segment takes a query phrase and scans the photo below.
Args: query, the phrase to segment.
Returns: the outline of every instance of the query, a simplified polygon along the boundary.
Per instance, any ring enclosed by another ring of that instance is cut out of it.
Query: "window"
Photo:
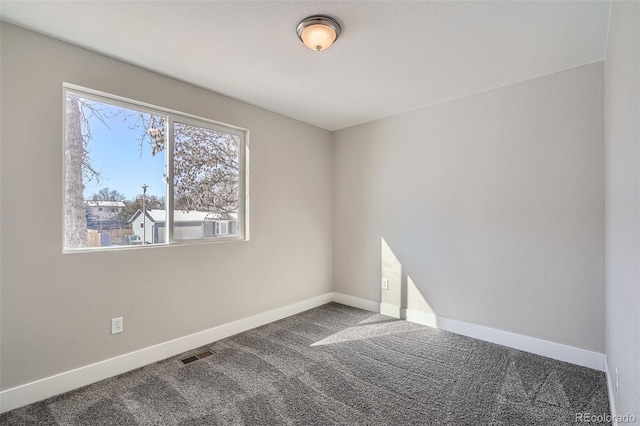
[[[245,224],[247,168],[247,139],[248,131],[201,118],[65,84],[64,191],[64,251],[70,251],[105,248],[130,247],[135,242],[141,245],[177,244],[190,242],[239,240],[246,239]],[[107,209],[113,213],[107,217],[98,215],[90,207],[99,203],[103,205],[121,207]],[[107,220],[109,227],[95,227]],[[101,237],[98,233],[109,233],[110,237]]]
[[[216,222],[216,226],[215,233],[219,235],[223,235],[228,233],[227,228],[227,223],[225,222]]]

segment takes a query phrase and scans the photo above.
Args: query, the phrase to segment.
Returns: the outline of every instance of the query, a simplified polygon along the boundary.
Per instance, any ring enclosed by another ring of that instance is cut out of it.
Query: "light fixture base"
[[[338,22],[333,18],[323,15],[315,15],[305,18],[297,27],[297,34],[301,41],[310,49],[318,51],[325,50],[335,42],[341,33],[341,28]]]

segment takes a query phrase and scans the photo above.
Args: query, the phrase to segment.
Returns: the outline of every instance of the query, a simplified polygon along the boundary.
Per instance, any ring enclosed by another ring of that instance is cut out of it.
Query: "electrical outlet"
[[[388,290],[389,280],[385,278],[383,278],[382,281],[382,289],[387,290]]]
[[[616,395],[619,395],[619,375],[618,368],[616,368],[615,371],[616,375],[615,380],[615,389]]]
[[[111,334],[123,333],[123,317],[118,317],[120,318],[113,318],[111,321]]]

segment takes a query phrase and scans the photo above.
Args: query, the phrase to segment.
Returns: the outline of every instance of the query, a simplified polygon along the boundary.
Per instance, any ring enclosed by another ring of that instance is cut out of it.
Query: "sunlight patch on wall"
[[[409,321],[415,322],[433,327],[438,329],[438,319],[436,313],[429,304],[418,287],[410,276],[407,276],[407,295],[406,314],[405,318]]]
[[[409,275],[403,275],[403,268],[401,262],[383,237],[381,239],[381,296],[380,313],[391,317],[405,319],[409,321],[438,328],[438,324],[437,315],[424,296],[419,287]]]
[[[381,313],[390,316],[397,318],[401,318],[402,295],[402,265],[401,263],[387,243],[384,238],[381,238],[381,279],[386,281],[387,289],[382,288],[382,280],[381,283]]]

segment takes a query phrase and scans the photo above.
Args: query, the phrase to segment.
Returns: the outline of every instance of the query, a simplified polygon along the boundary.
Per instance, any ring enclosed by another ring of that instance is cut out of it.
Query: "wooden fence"
[[[93,230],[88,230],[87,237],[88,247],[95,247],[119,245],[125,245],[125,236],[134,234],[132,229],[107,229],[99,231]]]

